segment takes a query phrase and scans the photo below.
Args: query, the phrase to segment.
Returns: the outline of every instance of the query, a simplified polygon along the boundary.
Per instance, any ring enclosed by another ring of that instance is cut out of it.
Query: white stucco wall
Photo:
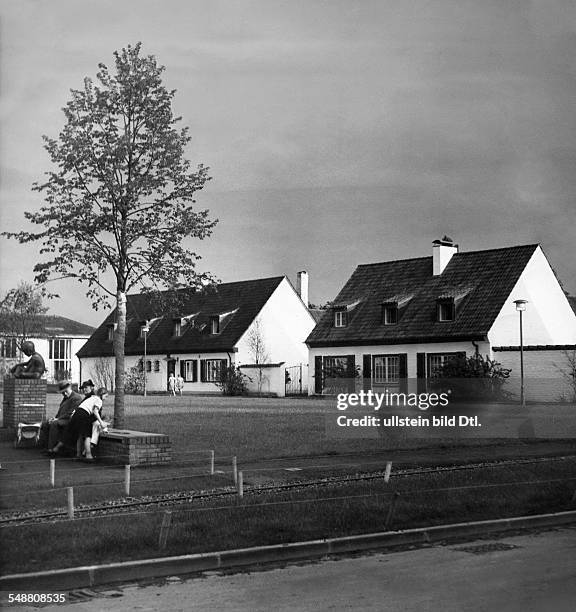
[[[259,321],[260,327],[268,355],[268,361],[274,363],[284,362],[286,366],[308,363],[308,350],[305,340],[315,325],[315,321],[296,292],[286,278],[277,287],[252,324],[243,335],[237,345],[238,350],[237,357],[238,363],[254,363],[254,357],[250,350],[249,339],[256,321]]]
[[[576,315],[572,309],[542,249],[538,247],[521,275],[488,334],[492,346],[516,346],[520,345],[519,334],[519,315],[513,300],[522,299],[529,300],[523,315],[523,339],[525,345],[567,345],[576,343]]]
[[[443,343],[408,344],[390,345],[378,345],[338,347],[311,348],[309,352],[309,394],[315,394],[315,356],[340,356],[355,355],[355,365],[363,368],[363,356],[368,354],[372,355],[401,354],[407,354],[407,377],[414,380],[417,375],[417,353],[441,353],[464,352],[469,356],[475,354],[476,350],[472,342],[447,342]],[[488,342],[478,342],[478,351],[484,356],[492,356]]]

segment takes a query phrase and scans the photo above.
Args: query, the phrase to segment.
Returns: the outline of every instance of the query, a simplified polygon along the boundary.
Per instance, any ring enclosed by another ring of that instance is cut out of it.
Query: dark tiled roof
[[[575,313],[576,313],[576,296],[567,296],[569,302],[571,306]]]
[[[62,316],[49,314],[39,316],[37,321],[32,322],[29,335],[34,338],[57,337],[89,337],[96,328]],[[7,331],[5,335],[10,335]]]
[[[385,344],[470,339],[479,339],[486,335],[518,279],[538,245],[527,245],[514,247],[455,254],[440,276],[432,276],[432,257],[359,265],[333,303],[352,305],[359,300],[357,306],[349,307],[347,327],[333,328],[333,311],[328,309],[306,341],[312,347],[364,344]],[[399,305],[401,315],[396,325],[381,325],[381,307],[383,302],[391,301],[391,296],[413,296],[410,300]],[[451,296],[456,303],[456,317],[454,321],[440,322],[436,321],[436,299]]]
[[[314,319],[316,323],[318,323],[322,317],[325,312],[325,310],[324,309],[314,308],[309,308],[308,310]]]
[[[140,328],[142,320],[150,320],[150,330],[147,335],[147,350],[148,354],[232,351],[235,345],[280,283],[284,276],[270,278],[221,284],[204,292],[188,293],[179,309],[179,315],[187,318],[180,337],[173,336],[173,315],[157,316],[149,296],[145,294],[127,295],[127,326],[125,350],[126,355],[141,355],[143,351],[143,341],[140,337]],[[78,352],[78,357],[112,356],[113,352],[112,343],[108,341],[108,326],[115,321],[115,312],[112,312]],[[210,316],[221,315],[220,334],[210,334]]]

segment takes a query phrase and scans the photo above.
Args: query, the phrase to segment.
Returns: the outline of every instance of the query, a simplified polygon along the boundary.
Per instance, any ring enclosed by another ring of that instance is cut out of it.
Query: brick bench
[[[102,462],[135,466],[140,465],[157,465],[171,462],[171,446],[169,437],[164,434],[151,433],[128,430],[109,429],[107,433],[101,433],[95,456],[100,457]]]

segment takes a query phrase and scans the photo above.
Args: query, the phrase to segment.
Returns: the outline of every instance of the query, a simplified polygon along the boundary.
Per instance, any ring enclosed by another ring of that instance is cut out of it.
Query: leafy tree
[[[173,115],[171,105],[175,92],[164,88],[161,78],[164,67],[158,65],[154,56],[142,56],[139,43],[114,53],[115,75],[100,63],[96,83],[86,77],[83,89],[71,90],[71,98],[64,108],[66,123],[57,140],[44,136],[45,147],[55,168],[43,183],[36,183],[33,188],[44,195],[45,205],[37,212],[25,212],[26,219],[43,227],[42,231],[5,234],[22,242],[42,241],[40,252],[50,259],[35,266],[36,280],[42,283],[60,278],[74,278],[87,285],[87,293],[95,309],[115,298],[117,327],[113,338],[116,363],[114,421],[116,428],[124,425],[124,397],[126,306],[126,292],[139,287],[201,287],[212,280],[209,274],[199,274],[195,268],[199,256],[181,244],[188,237],[202,239],[210,235],[216,222],[209,219],[207,210],[195,210],[194,194],[210,179],[207,168],[201,165],[194,169],[183,153],[191,139],[186,128],[176,129],[181,118]]]
[[[247,339],[250,354],[254,360],[254,364],[261,366],[269,362],[269,355],[267,350],[264,332],[260,319],[256,319],[252,326]],[[257,367],[257,391],[260,395],[266,377],[263,367]]]
[[[30,283],[21,282],[17,287],[8,291],[0,301],[0,334],[17,338],[20,344],[23,340],[33,337],[43,331],[43,316],[49,309],[43,305],[43,298],[46,297],[46,292]]]

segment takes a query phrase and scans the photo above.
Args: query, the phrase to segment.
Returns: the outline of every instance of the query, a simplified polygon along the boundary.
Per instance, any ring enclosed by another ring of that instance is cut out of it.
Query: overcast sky
[[[194,136],[187,157],[210,167],[213,179],[197,200],[221,220],[210,240],[193,245],[203,256],[201,267],[228,281],[286,274],[293,282],[298,269],[310,272],[310,299],[317,304],[333,298],[357,264],[431,254],[431,241],[448,233],[465,251],[539,242],[566,288],[576,294],[576,3],[572,0],[301,0],[154,1],[60,0],[3,0],[1,7],[0,186],[1,220],[4,230],[29,229],[22,212],[40,207],[40,196],[29,189],[50,166],[40,135],[57,136],[65,121],[61,109],[85,76],[95,76],[99,61],[113,66],[112,51],[138,41],[166,67],[164,85],[177,90],[174,107]],[[2,239],[0,278],[4,290],[32,277],[38,249]],[[99,324],[104,314],[93,312],[80,284],[61,282],[55,287],[64,297],[51,303],[51,311],[91,324]]]

